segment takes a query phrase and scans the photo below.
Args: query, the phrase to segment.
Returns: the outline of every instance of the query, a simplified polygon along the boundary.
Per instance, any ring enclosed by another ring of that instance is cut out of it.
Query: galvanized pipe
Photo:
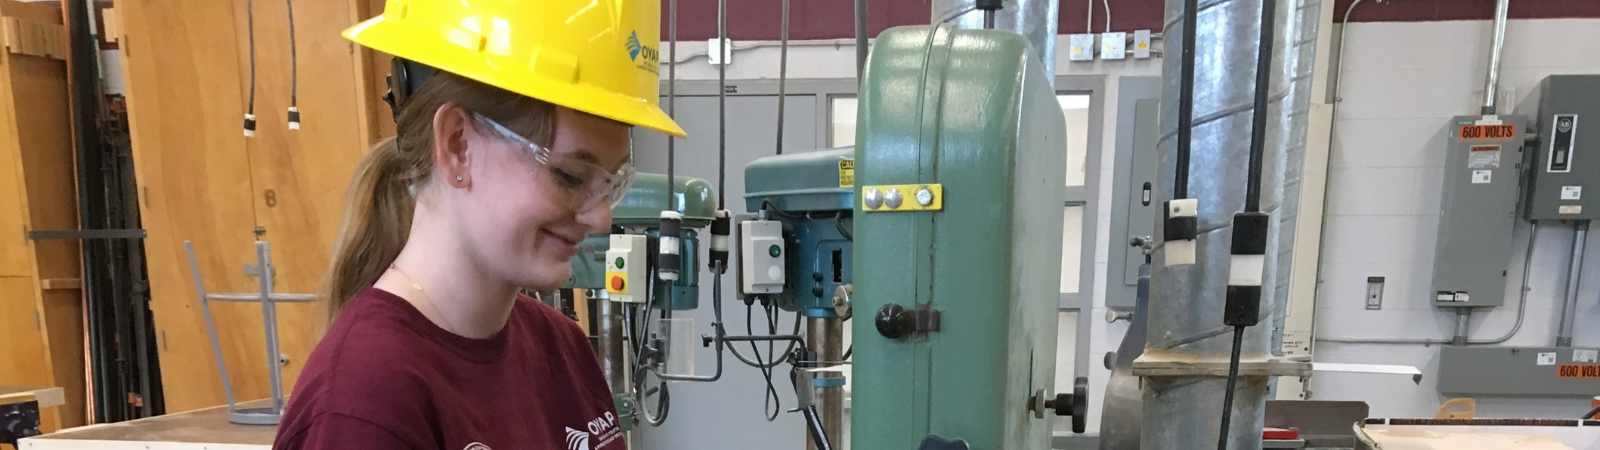
[[[931,9],[931,22],[937,24],[947,21],[960,29],[995,29],[1013,31],[1021,34],[1031,43],[1036,55],[1040,58],[1046,73],[1052,75],[1046,78],[1054,86],[1055,62],[1055,42],[1057,35],[1059,8],[1058,0],[1004,0],[1002,9],[992,14],[967,14],[976,10],[976,0],[934,0]],[[986,27],[986,17],[992,18],[993,25]]]
[[[1281,354],[1286,310],[1290,293],[1292,253],[1297,235],[1300,202],[1304,178],[1304,159],[1308,142],[1311,98],[1316,95],[1312,90],[1323,0],[1301,0],[1288,2],[1293,7],[1288,16],[1291,21],[1285,31],[1281,55],[1284,60],[1281,72],[1273,77],[1283,81],[1287,90],[1281,108],[1273,112],[1273,119],[1283,130],[1272,143],[1280,153],[1282,193],[1279,210],[1273,214],[1278,224],[1278,253],[1275,267],[1269,265],[1269,270],[1276,270],[1275,282],[1263,285],[1263,298],[1271,298],[1273,302],[1271,326],[1272,338],[1270,349],[1274,354]]]
[[[816,354],[821,366],[837,365],[842,361],[842,320],[837,317],[806,317],[807,348]],[[807,448],[816,450],[841,448],[843,416],[843,387],[838,387],[815,388],[817,402],[816,409],[820,417],[819,421],[829,441],[825,447],[815,442],[811,432],[807,434]],[[832,373],[817,373],[815,379],[834,378],[839,375]]]
[[[1489,67],[1486,83],[1484,99],[1481,114],[1488,115],[1496,114],[1497,93],[1499,74],[1504,42],[1506,25],[1508,17],[1509,0],[1497,0],[1492,44]]]
[[[595,326],[598,339],[598,354],[602,369],[613,394],[626,394],[630,385],[627,379],[628,366],[624,357],[624,345],[622,317],[619,306],[603,296],[595,302],[597,306],[597,315]]]
[[[1457,316],[1454,335],[1451,344],[1457,346],[1467,345],[1470,326],[1471,307],[1456,307]]]
[[[1583,255],[1585,250],[1586,236],[1590,221],[1575,221],[1574,226],[1575,230],[1571,256],[1569,262],[1569,271],[1566,293],[1560,318],[1556,343],[1557,347],[1572,347],[1574,324],[1576,315],[1577,299],[1582,271]]]
[[[1259,31],[1261,0],[1202,2],[1198,13],[1193,104],[1194,114],[1188,195],[1200,201],[1196,265],[1165,267],[1165,252],[1155,252],[1146,356],[1181,354],[1203,360],[1226,361],[1231,353],[1231,336],[1221,317],[1225,298],[1232,214],[1243,209],[1248,147]],[[1285,0],[1289,4],[1277,9],[1270,93],[1268,142],[1275,146],[1263,155],[1262,209],[1275,217],[1269,235],[1262,311],[1274,318],[1274,326],[1248,328],[1243,337],[1242,360],[1260,361],[1271,357],[1274,335],[1281,332],[1281,307],[1287,294],[1286,279],[1291,255],[1307,120],[1319,3],[1315,1]],[[1195,442],[1216,442],[1226,382],[1222,377],[1196,376],[1146,378],[1143,399],[1143,423],[1163,425],[1141,429],[1141,449],[1195,449]],[[1242,376],[1237,382],[1229,434],[1229,449],[1250,450],[1262,448],[1259,436],[1269,380],[1266,376]],[[1177,147],[1177,95],[1163,98],[1162,134],[1159,144],[1163,152],[1162,180],[1173,180],[1176,173],[1172,163]],[[1182,48],[1184,1],[1168,0],[1166,32],[1169,48]],[[1164,72],[1167,92],[1179,92],[1180,58],[1166,58]],[[1166,198],[1175,198],[1171,181],[1161,187]]]
[[[855,18],[855,32],[856,68],[858,84],[864,82],[864,72],[869,50],[868,37],[869,31],[867,20],[867,0],[854,0]]]

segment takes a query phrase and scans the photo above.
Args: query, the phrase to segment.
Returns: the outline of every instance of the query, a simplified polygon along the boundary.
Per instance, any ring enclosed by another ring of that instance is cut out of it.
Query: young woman
[[[573,322],[545,305],[517,294],[517,288],[554,289],[569,279],[569,261],[583,237],[609,229],[611,207],[625,192],[633,172],[630,162],[630,126],[642,126],[682,137],[683,131],[657,107],[659,5],[654,1],[590,0],[389,0],[383,15],[345,31],[350,40],[397,57],[390,87],[399,135],[375,147],[356,169],[324,291],[329,328],[300,375],[273,446],[278,449],[625,450],[612,396],[585,336]]]

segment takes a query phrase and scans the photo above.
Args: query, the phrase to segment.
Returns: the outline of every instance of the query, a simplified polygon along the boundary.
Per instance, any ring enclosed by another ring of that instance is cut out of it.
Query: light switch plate
[[[1134,32],[1133,57],[1137,59],[1148,59],[1151,55],[1151,30],[1146,29],[1144,30],[1137,30]]]
[[[1126,58],[1126,53],[1125,48],[1127,40],[1127,36],[1125,32],[1106,32],[1101,35],[1101,58],[1107,60],[1120,60]]]
[[[1366,297],[1366,310],[1381,310],[1382,302],[1383,289],[1385,281],[1385,277],[1368,277],[1368,283]]]
[[[1069,60],[1074,61],[1092,61],[1094,58],[1094,43],[1095,39],[1093,34],[1071,34],[1069,37]]]

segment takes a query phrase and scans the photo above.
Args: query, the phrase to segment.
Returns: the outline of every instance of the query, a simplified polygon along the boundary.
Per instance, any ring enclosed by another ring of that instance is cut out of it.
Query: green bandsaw
[[[956,29],[945,25],[895,28],[880,34],[872,50],[860,96],[855,163],[854,341],[852,447],[857,449],[914,450],[930,435],[965,441],[972,449],[1048,449],[1052,432],[1045,398],[1053,398],[1062,241],[1066,142],[1064,119],[1047,74],[1022,35],[1005,31]]]

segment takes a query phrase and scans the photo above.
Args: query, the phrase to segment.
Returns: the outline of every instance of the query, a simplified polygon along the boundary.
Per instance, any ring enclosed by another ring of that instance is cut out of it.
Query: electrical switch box
[[[777,221],[767,221],[755,220],[740,223],[740,256],[742,292],[746,294],[772,294],[781,293],[784,289],[786,278],[785,249],[781,223]]]
[[[1095,34],[1071,34],[1068,39],[1069,47],[1069,60],[1074,61],[1093,61],[1095,51],[1094,47],[1095,41]]]
[[[1436,307],[1485,307],[1503,305],[1507,267],[1512,251],[1512,235],[1516,220],[1517,194],[1520,180],[1518,167],[1527,119],[1522,116],[1456,116],[1448,124],[1449,139],[1445,151],[1445,176],[1432,285],[1433,302]]]
[[[606,276],[605,289],[612,301],[628,303],[645,303],[648,290],[648,235],[614,234],[610,236],[610,247],[607,251],[605,260]]]
[[[1125,48],[1127,40],[1127,34],[1124,32],[1106,32],[1101,35],[1101,54],[1103,59],[1110,60],[1117,60],[1124,59],[1126,54]]]
[[[1541,82],[1537,125],[1539,138],[1532,156],[1525,214],[1528,220],[1600,220],[1600,75],[1553,75]]]
[[[1134,58],[1141,59],[1148,59],[1151,55],[1151,30],[1146,29],[1144,30],[1136,30],[1134,36],[1134,42],[1132,50]]]
[[[1109,239],[1112,244],[1108,256],[1108,270],[1105,300],[1108,307],[1132,308],[1136,306],[1136,287],[1139,281],[1140,268],[1145,262],[1147,249],[1152,248],[1158,239],[1157,222],[1162,215],[1162,203],[1158,198],[1160,150],[1158,146],[1160,103],[1159,98],[1160,78],[1138,80],[1124,86],[1125,98],[1120,101],[1118,124],[1119,133],[1113,199],[1115,206],[1110,223]]]

